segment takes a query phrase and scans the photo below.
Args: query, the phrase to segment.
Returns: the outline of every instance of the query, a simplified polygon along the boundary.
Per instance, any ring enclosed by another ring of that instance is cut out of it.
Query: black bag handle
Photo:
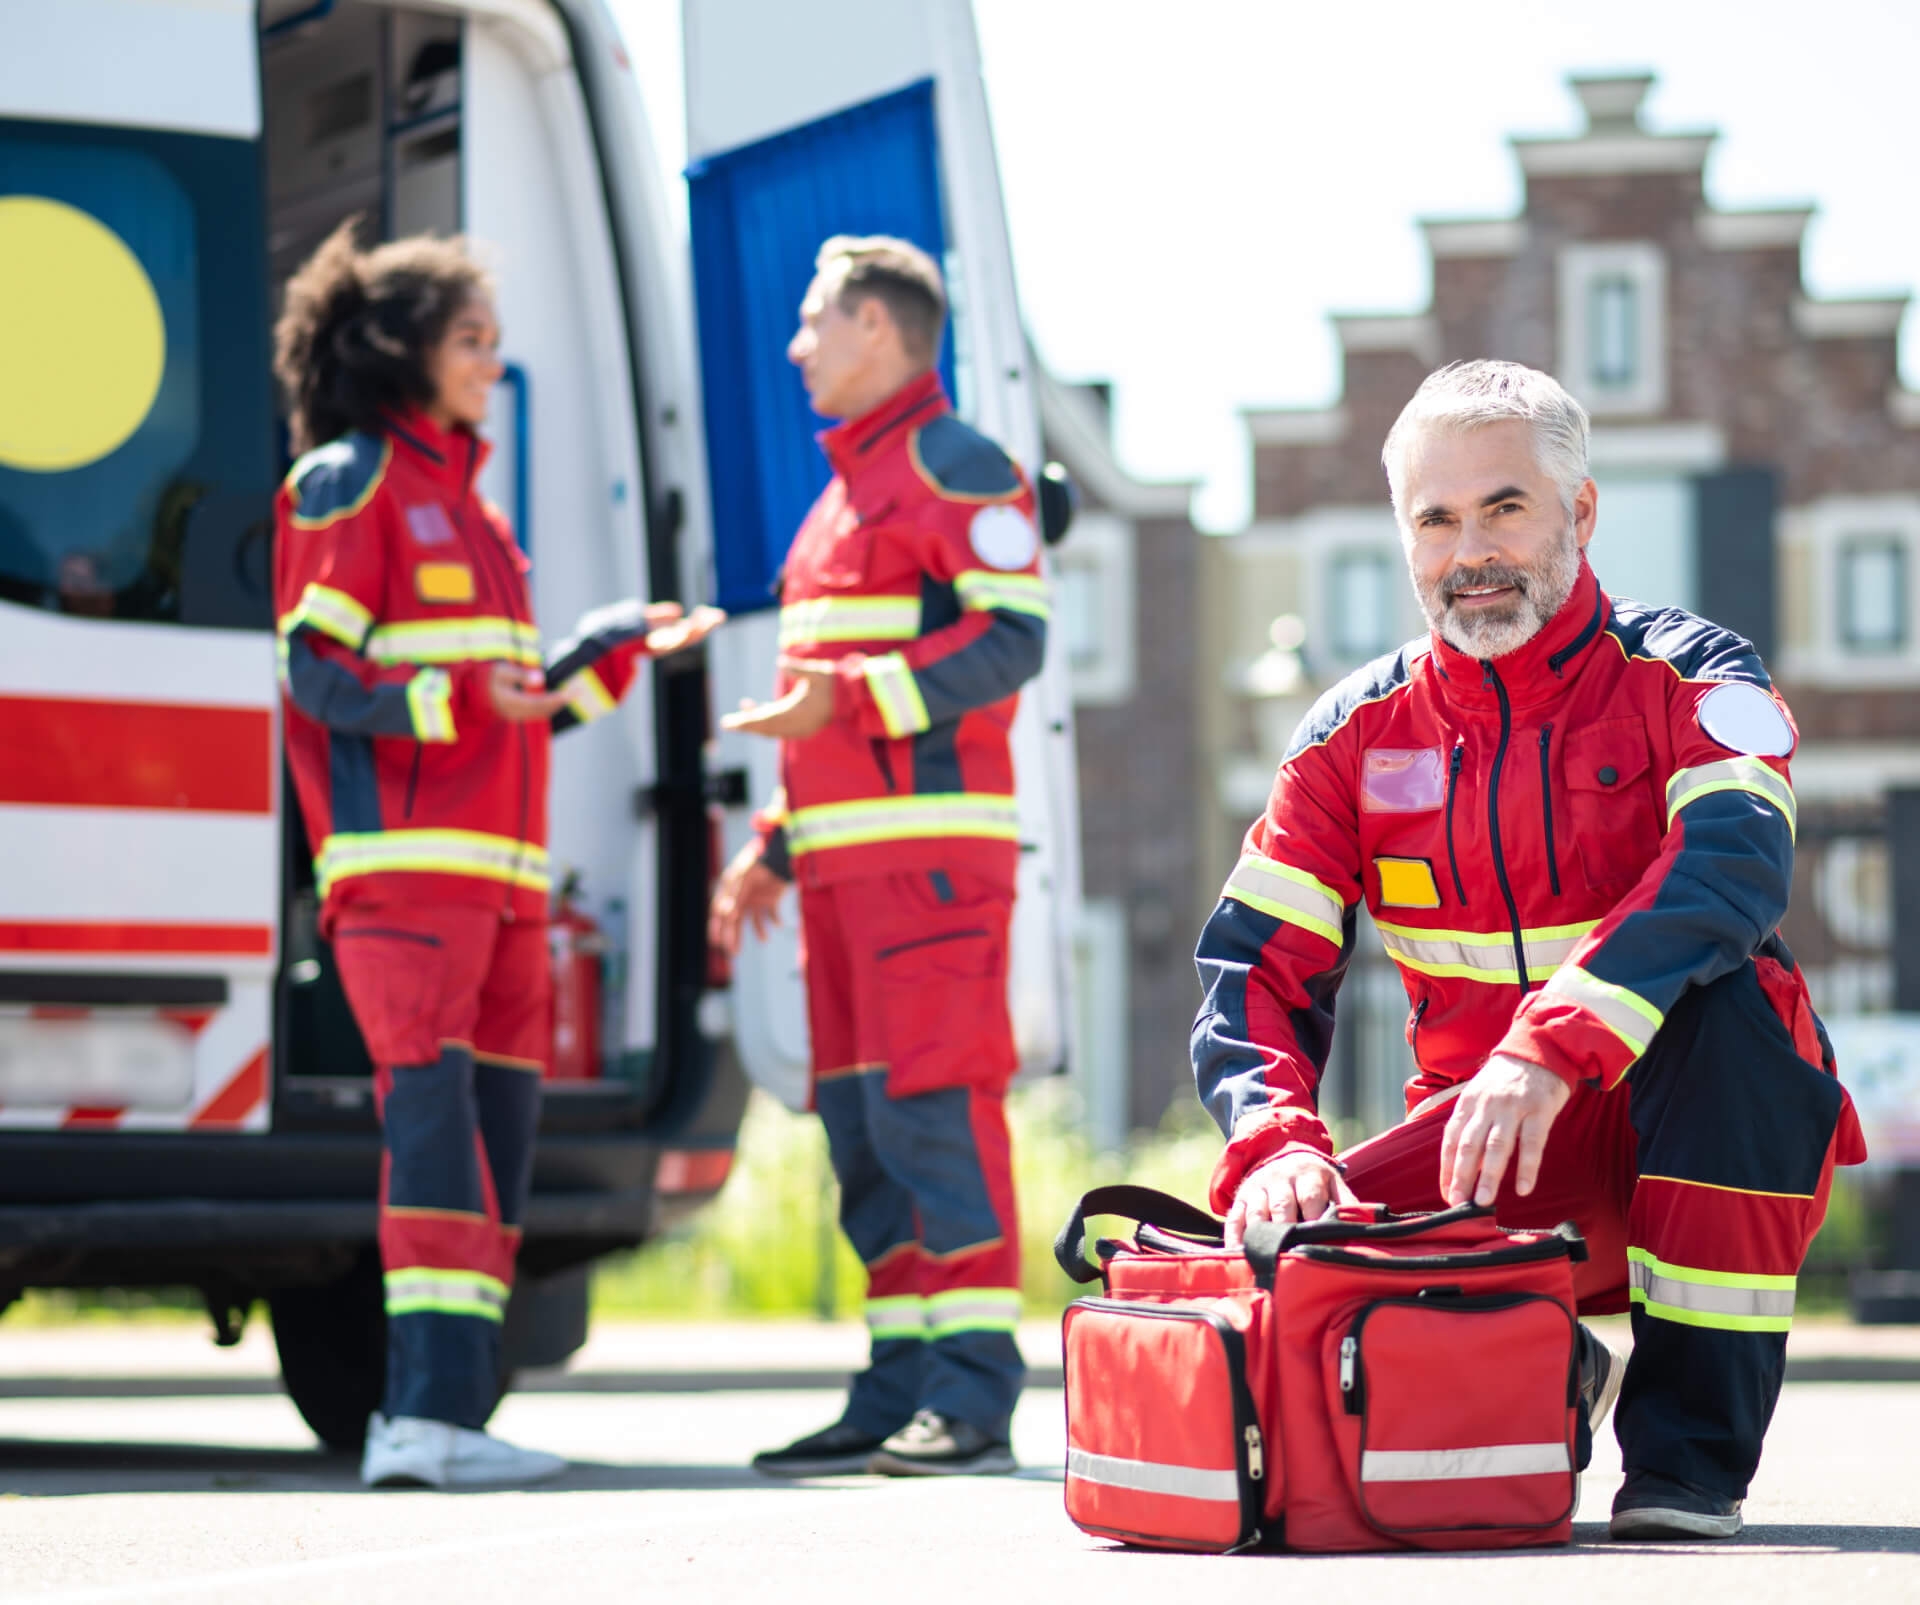
[[[1255,1271],[1258,1285],[1272,1289],[1280,1254],[1301,1245],[1402,1239],[1468,1220],[1493,1216],[1494,1210],[1470,1200],[1439,1212],[1394,1216],[1375,1222],[1354,1222],[1325,1217],[1309,1222],[1295,1222],[1283,1227],[1267,1220],[1247,1227],[1243,1251]],[[1589,1249],[1575,1222],[1565,1221],[1548,1234],[1563,1241],[1567,1257],[1573,1264],[1586,1263]]]
[[[1077,1283],[1088,1284],[1101,1280],[1101,1272],[1085,1259],[1086,1220],[1089,1215],[1112,1215],[1224,1245],[1224,1222],[1194,1205],[1154,1189],[1124,1183],[1094,1188],[1082,1196],[1054,1241],[1054,1255],[1064,1273]]]

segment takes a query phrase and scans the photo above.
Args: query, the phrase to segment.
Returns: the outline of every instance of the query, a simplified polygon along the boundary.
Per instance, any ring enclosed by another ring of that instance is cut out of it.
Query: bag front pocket
[[[1245,1339],[1228,1320],[1208,1310],[1086,1298],[1070,1305],[1064,1319],[1068,1449],[1065,1501],[1068,1516],[1085,1531],[1141,1546],[1226,1553],[1259,1542],[1262,1486],[1267,1472],[1267,1452],[1246,1376]]]
[[[1336,1323],[1327,1333],[1330,1405],[1347,1430],[1337,1433],[1354,1497],[1366,1521],[1379,1532],[1415,1543],[1452,1532],[1545,1531],[1570,1520],[1576,1489],[1574,1433],[1578,1391],[1573,1317],[1564,1304],[1543,1294],[1513,1293],[1466,1297],[1440,1289],[1415,1297],[1380,1300],[1363,1305],[1348,1323]]]

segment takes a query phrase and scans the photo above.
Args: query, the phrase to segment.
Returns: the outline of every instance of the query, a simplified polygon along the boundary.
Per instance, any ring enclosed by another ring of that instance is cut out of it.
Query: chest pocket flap
[[[1660,850],[1661,831],[1649,776],[1651,760],[1644,724],[1637,718],[1600,721],[1567,734],[1562,769],[1575,841],[1589,888],[1617,891],[1636,880]]]

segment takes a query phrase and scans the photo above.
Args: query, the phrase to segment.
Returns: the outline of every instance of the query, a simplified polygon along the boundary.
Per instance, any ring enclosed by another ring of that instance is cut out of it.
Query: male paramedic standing
[[[1581,1328],[1581,1370],[1589,1431],[1615,1397],[1626,1478],[1610,1520],[1615,1539],[1732,1537],[1781,1384],[1797,1271],[1823,1215],[1833,1166],[1860,1162],[1865,1148],[1799,971],[1777,934],[1791,880],[1795,804],[1787,767],[1797,733],[1752,646],[1684,611],[1610,599],[1583,555],[1597,523],[1585,411],[1549,376],[1508,362],[1468,362],[1431,374],[1388,435],[1383,456],[1404,547],[1431,635],[1353,674],[1318,701],[1296,735],[1196,952],[1206,997],[1193,1034],[1199,1092],[1230,1138],[1211,1187],[1236,1241],[1253,1222],[1304,1219],[1355,1199],[1413,1211],[1476,1200],[1514,1228],[1577,1221],[1593,1252],[1575,1278],[1583,1313],[1631,1309],[1635,1349],[1624,1365]],[[1406,1122],[1335,1160],[1315,1099],[1362,900],[1407,985],[1414,1059]]]
[[[735,952],[743,918],[763,930],[790,879],[798,883],[812,1050],[813,1091],[841,1189],[841,1225],[867,1267],[871,1358],[837,1423],[753,1461],[766,1474],[801,1476],[865,1469],[898,1476],[1011,1471],[1008,1424],[1024,1373],[1013,1335],[1019,1307],[1018,1242],[1003,1095],[1016,1061],[1006,997],[1008,940],[1019,842],[1008,735],[1019,687],[1041,668],[1047,612],[1032,491],[1006,453],[955,418],[934,369],[945,316],[944,285],[927,255],[900,239],[835,237],[822,246],[789,351],[819,415],[844,421],[818,437],[835,473],[798,532],[782,577],[778,700],[727,716],[724,726],[781,741],[782,791],[723,876],[713,904],[713,940]]]

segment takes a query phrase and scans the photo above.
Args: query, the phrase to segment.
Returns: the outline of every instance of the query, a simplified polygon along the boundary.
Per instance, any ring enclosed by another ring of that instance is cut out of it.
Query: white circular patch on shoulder
[[[1697,718],[1703,730],[1718,744],[1739,754],[1768,757],[1784,757],[1793,750],[1794,738],[1790,724],[1772,697],[1755,685],[1734,683],[1723,685],[1709,692],[1697,706]]]
[[[1011,505],[995,505],[983,509],[974,516],[970,526],[970,543],[975,554],[990,568],[1003,571],[1023,570],[1032,563],[1038,551],[1039,539],[1033,521]]]

